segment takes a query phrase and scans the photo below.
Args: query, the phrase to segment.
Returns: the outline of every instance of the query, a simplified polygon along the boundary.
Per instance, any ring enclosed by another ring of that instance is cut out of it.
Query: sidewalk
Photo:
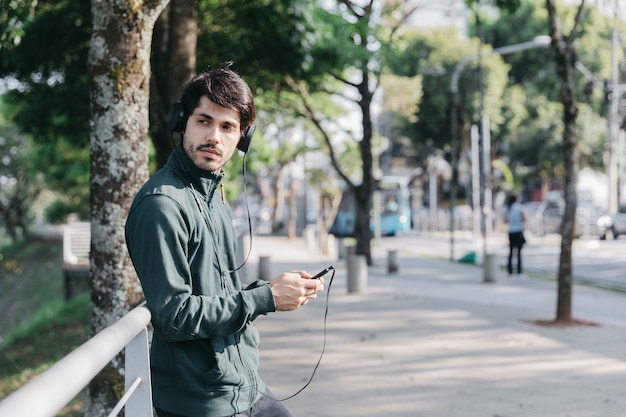
[[[375,266],[369,267],[367,289],[361,293],[347,293],[345,261],[333,259],[307,247],[302,240],[291,242],[284,238],[254,236],[252,255],[246,268],[249,279],[254,277],[258,256],[270,256],[273,276],[284,270],[301,269],[316,272],[331,263],[338,269],[329,293],[326,349],[312,384],[301,393],[285,402],[295,417],[370,417],[393,416],[446,417],[597,417],[626,416],[626,295],[577,285],[574,290],[574,317],[596,324],[561,328],[536,325],[535,320],[553,320],[556,306],[556,283],[540,279],[510,280],[503,274],[495,284],[482,283],[483,268],[432,258],[420,258],[399,253],[399,273],[387,274],[384,247],[374,247]],[[261,334],[261,373],[277,397],[284,398],[294,393],[306,384],[323,349],[325,296],[311,302],[296,312],[271,314],[254,322]]]

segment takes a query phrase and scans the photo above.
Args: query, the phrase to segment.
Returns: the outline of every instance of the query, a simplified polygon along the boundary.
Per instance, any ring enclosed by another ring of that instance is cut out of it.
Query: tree
[[[183,86],[194,73],[204,71],[225,61],[232,61],[236,64],[232,67],[243,75],[258,97],[263,91],[280,90],[282,76],[296,72],[300,66],[303,58],[300,46],[303,34],[300,23],[303,18],[299,11],[300,0],[276,0],[261,2],[238,2],[230,0],[177,0],[162,14],[157,23],[153,51],[153,75],[151,93],[151,134],[156,153],[156,168],[164,166],[173,144],[165,125],[171,103],[178,99]],[[228,164],[225,169],[229,172],[234,164]],[[229,189],[238,189],[229,185]]]
[[[452,105],[450,91],[450,77],[461,58],[470,55],[472,50],[478,52],[479,46],[477,39],[466,40],[460,39],[450,46],[449,37],[456,36],[454,31],[446,28],[427,32],[418,31],[404,35],[403,47],[395,50],[389,66],[393,73],[407,77],[422,77],[421,98],[418,103],[419,109],[412,122],[403,126],[400,130],[401,134],[410,138],[414,154],[412,162],[424,166],[428,157],[437,150],[447,151],[449,159],[451,130],[450,109]],[[498,55],[483,59],[485,106],[485,113],[489,116],[494,137],[498,135],[505,122],[502,110],[506,104],[508,67]],[[472,123],[476,123],[480,102],[477,72],[469,65],[460,75],[459,88],[461,107],[459,111],[460,127],[462,134],[464,151],[469,148],[469,128]]]
[[[336,217],[343,194],[342,190],[337,186],[336,181],[333,181],[328,171],[319,167],[312,167],[307,173],[309,183],[313,188],[314,197],[318,204],[318,209],[316,221],[319,233],[319,241],[321,252],[327,254],[330,252],[329,241],[329,231]]]
[[[0,77],[10,77],[19,83],[20,88],[11,90],[6,97],[15,111],[15,123],[23,133],[30,135],[34,140],[33,164],[44,173],[47,186],[63,194],[63,199],[55,206],[56,220],[63,221],[67,213],[74,212],[86,219],[89,215],[89,91],[86,65],[91,33],[91,18],[90,3],[65,0],[14,0],[4,2],[0,10],[0,32]],[[276,0],[261,2],[238,2],[230,0],[176,0],[168,10],[162,14],[154,33],[153,68],[151,83],[150,135],[154,146],[155,158],[151,171],[163,165],[172,147],[172,140],[164,124],[171,102],[177,99],[184,83],[196,72],[231,59],[255,90],[281,89],[280,79],[284,73],[295,73],[301,66],[302,18],[298,4],[301,0]],[[237,175],[228,175],[228,182],[234,182]],[[197,35],[201,41],[201,48],[196,48]]]
[[[374,136],[374,118],[372,104],[380,83],[385,64],[385,56],[391,43],[397,38],[400,26],[418,9],[409,0],[388,2],[379,9],[379,3],[372,0],[362,3],[346,0],[338,0],[333,9],[318,8],[313,10],[311,23],[316,34],[316,39],[309,51],[311,58],[307,62],[311,62],[308,81],[287,76],[288,85],[301,97],[301,106],[298,111],[310,120],[321,134],[328,149],[332,166],[355,196],[355,225],[356,253],[365,256],[368,264],[372,264],[371,250],[370,213],[372,194],[376,186],[373,169],[375,156],[372,150],[372,140]],[[361,124],[357,130],[354,126],[342,127],[320,108],[316,106],[311,96],[321,94],[330,95],[333,99],[351,103],[358,112]],[[339,162],[336,149],[342,146],[335,140],[337,136],[357,142],[360,156],[360,178],[350,177]]]
[[[294,140],[297,130],[296,126],[286,124],[279,118],[275,119],[274,123],[269,125],[267,135],[273,138],[270,155],[264,167],[260,172],[265,174],[266,177],[271,179],[271,184],[273,197],[273,202],[271,205],[273,210],[272,221],[272,232],[276,233],[287,226],[288,236],[291,240],[295,238],[295,219],[290,214],[288,217],[288,224],[284,225],[284,210],[286,193],[290,197],[294,197],[292,189],[296,183],[291,169],[295,160],[298,156],[306,151],[305,143]],[[292,213],[296,206],[288,203],[289,213]],[[291,192],[287,193],[287,178],[289,180]]]
[[[157,21],[154,31],[151,56],[152,64],[152,71],[150,91],[150,134],[155,151],[155,167],[159,168],[165,165],[174,145],[171,134],[166,127],[167,116],[172,104],[179,99],[183,87],[192,77],[196,71],[196,53],[198,25],[198,0],[175,0],[166,8]]]
[[[169,0],[121,2],[116,0],[91,0],[93,24],[87,67],[90,79],[90,111],[91,185],[90,189],[91,233],[91,318],[93,332],[98,332],[119,319],[142,299],[142,291],[124,246],[124,223],[133,198],[139,188],[148,178],[148,115],[150,75],[150,54],[153,28],[158,17]],[[119,396],[119,386],[123,386],[122,371],[123,364],[118,356],[90,385],[90,394],[87,410],[89,416],[105,415]]]
[[[555,322],[572,322],[572,250],[577,202],[577,195],[576,190],[578,166],[578,144],[579,140],[577,128],[578,106],[573,74],[574,70],[570,64],[574,53],[574,41],[580,34],[580,26],[586,0],[581,0],[568,34],[564,34],[556,5],[554,0],[546,0],[546,6],[548,13],[549,30],[556,69],[560,84],[559,88],[561,101],[563,108],[563,124],[562,141],[564,172],[564,191],[565,207],[561,229],[561,243],[558,272],[557,304]]]
[[[43,185],[39,173],[34,171],[30,160],[31,148],[29,141],[17,132],[16,128],[9,126],[0,126],[0,154],[2,158],[0,162],[0,222],[13,242],[21,240],[28,240],[30,235],[30,226],[33,212],[32,207],[35,200],[43,189]]]
[[[4,97],[11,109],[12,121],[21,132],[29,136],[33,143],[31,159],[34,169],[44,173],[47,186],[53,190],[61,191],[65,197],[58,205],[63,205],[65,214],[74,212],[85,218],[89,216],[88,201],[89,174],[88,170],[89,116],[88,80],[86,67],[91,21],[88,2],[40,0],[17,0],[3,3],[7,8],[1,8],[2,18],[10,22],[0,44],[0,76],[13,79],[19,87],[9,90]]]
[[[519,89],[517,94],[520,100],[507,100],[504,113],[507,120],[501,132],[501,144],[495,148],[510,157],[513,171],[518,167],[518,177],[528,183],[537,183],[541,178],[542,190],[548,190],[553,184],[553,179],[562,179],[563,163],[561,148],[561,126],[553,115],[561,111],[559,89],[553,87],[559,83],[553,59],[546,60],[551,50],[542,48],[504,56],[503,60],[512,67],[509,75],[512,83]],[[600,170],[604,169],[604,155],[596,150],[605,148],[606,138],[606,106],[603,102],[603,90],[596,86],[601,83],[576,69],[573,74],[580,112],[579,125],[581,140],[579,150],[581,167],[587,166]],[[523,3],[514,13],[500,16],[484,23],[485,41],[497,47],[528,41],[538,34],[547,34],[548,17],[544,0],[533,0]],[[575,57],[577,67],[582,64],[589,72],[599,79],[608,78],[610,73],[610,32],[613,25],[608,18],[593,8],[589,8],[583,17],[580,36],[576,41]],[[563,11],[573,18],[576,10],[568,5]]]

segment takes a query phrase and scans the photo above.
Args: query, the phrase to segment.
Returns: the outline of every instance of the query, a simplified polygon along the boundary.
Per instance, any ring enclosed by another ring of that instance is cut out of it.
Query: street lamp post
[[[489,51],[485,51],[470,55],[461,60],[456,66],[451,76],[450,91],[452,97],[451,116],[451,140],[452,176],[450,203],[450,259],[454,261],[454,211],[456,203],[457,184],[458,176],[457,152],[459,139],[458,116],[458,112],[460,101],[458,87],[460,75],[467,65],[475,60],[494,55],[504,55],[537,48],[548,47],[551,41],[550,37],[545,35],[535,37],[532,41],[496,48]],[[487,254],[486,242],[487,238],[485,226],[482,230],[484,242],[483,247],[483,265],[486,272],[485,258]],[[484,149],[484,139],[485,131],[487,127],[485,121],[480,120],[483,128],[479,140],[479,148]],[[482,207],[482,197],[480,209],[483,217],[485,215],[485,207]],[[483,194],[485,189],[480,187]],[[484,158],[488,162],[491,158]]]
[[[624,94],[626,94],[626,84],[618,84],[618,72],[615,46],[616,42],[614,30],[612,38],[612,51],[611,78],[607,80],[603,81],[598,78],[579,61],[575,61],[575,68],[581,72],[594,86],[604,90],[608,104],[607,122],[608,126],[607,160],[608,170],[608,200],[607,205],[608,213],[612,214],[616,212],[621,201],[620,194],[620,190],[622,182],[622,173],[624,168],[623,153],[623,141],[620,135],[620,131],[619,122],[620,118],[619,111],[619,102]]]

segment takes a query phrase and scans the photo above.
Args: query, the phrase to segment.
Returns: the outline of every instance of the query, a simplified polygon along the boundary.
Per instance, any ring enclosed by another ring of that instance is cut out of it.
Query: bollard
[[[345,243],[346,249],[346,255],[348,258],[352,255],[356,255],[356,243],[352,240],[347,243]]]
[[[260,256],[259,259],[258,267],[259,279],[262,280],[269,281],[270,279],[270,257],[268,256]]]
[[[347,261],[348,289],[348,293],[360,293],[365,291],[367,283],[367,265],[365,256],[363,255],[349,254]]]
[[[339,260],[343,259],[347,260],[350,255],[356,253],[356,241],[352,238],[338,238],[337,241],[337,252]]]
[[[308,248],[308,249],[312,250],[316,249],[316,233],[314,228],[310,226],[306,226],[308,227],[305,227],[303,232],[306,244]]]
[[[496,254],[485,254],[483,262],[483,282],[488,283],[492,283],[496,281],[497,269]]]
[[[347,257],[345,242],[345,238],[338,238],[340,239],[336,239],[337,247],[337,259],[339,260],[346,259]]]
[[[389,250],[388,252],[387,263],[387,267],[388,273],[397,273],[399,269],[398,260],[398,251],[396,250]]]
[[[329,255],[332,259],[338,256],[337,251],[338,245],[337,247],[335,235],[329,234],[326,237],[326,252],[322,251],[322,253]]]

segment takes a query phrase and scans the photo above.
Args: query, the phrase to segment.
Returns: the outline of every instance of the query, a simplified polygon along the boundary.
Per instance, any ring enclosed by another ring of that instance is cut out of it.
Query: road
[[[626,290],[626,238],[602,241],[595,237],[590,237],[575,240],[572,251],[574,280],[610,288]],[[407,235],[383,238],[374,244],[375,250],[383,250],[396,249],[400,255],[431,256],[445,258],[451,258],[451,241],[449,233],[439,233],[435,234],[411,232]],[[524,268],[527,273],[556,277],[560,252],[560,235],[547,235],[541,238],[530,235],[522,253]],[[465,232],[455,232],[453,247],[454,251],[453,259],[458,259],[470,252],[475,252],[480,263],[485,252],[482,238],[477,239]],[[505,268],[508,254],[508,237],[502,233],[495,233],[487,239],[486,253],[496,254],[498,265]]]

